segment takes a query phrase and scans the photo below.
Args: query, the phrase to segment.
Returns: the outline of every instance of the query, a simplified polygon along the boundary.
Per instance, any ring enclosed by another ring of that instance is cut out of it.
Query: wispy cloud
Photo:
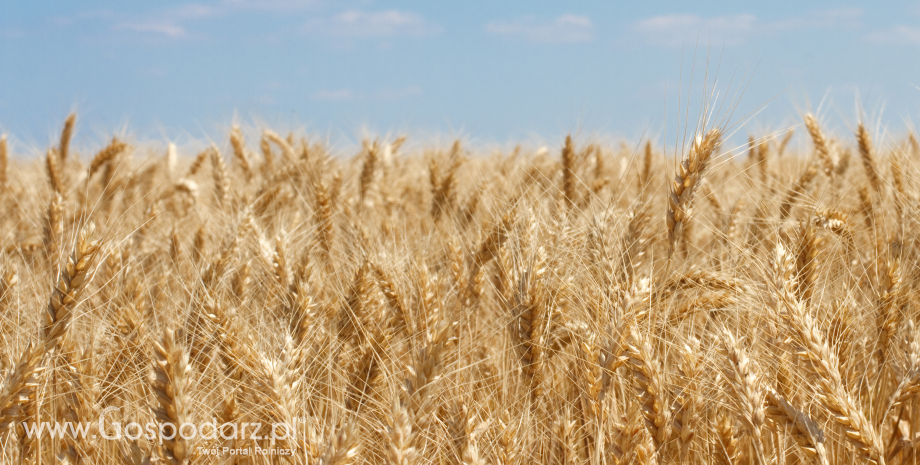
[[[633,30],[644,42],[659,46],[670,47],[678,46],[689,41],[696,41],[698,37],[705,42],[712,41],[719,43],[733,44],[743,41],[755,27],[756,17],[750,14],[732,15],[726,15],[709,18],[686,14],[682,15],[681,14],[657,16],[640,21],[633,26]]]
[[[59,16],[52,19],[54,23],[65,26],[85,21],[101,20],[113,30],[133,32],[146,35],[156,35],[173,39],[187,39],[204,35],[195,32],[196,23],[241,14],[282,14],[314,8],[318,5],[318,0],[222,0],[208,3],[191,2],[162,8],[154,8],[145,12],[129,14],[111,10],[94,10],[82,12],[68,17]]]
[[[889,29],[883,30],[873,31],[865,35],[864,39],[872,43],[890,45],[909,45],[913,46],[920,45],[920,28],[900,25]]]
[[[126,30],[141,33],[146,33],[164,36],[171,38],[182,38],[187,35],[186,31],[182,26],[163,21],[152,21],[133,23],[132,22],[116,24],[113,29],[120,30]]]
[[[349,10],[330,17],[312,19],[305,24],[303,30],[309,34],[332,37],[345,38],[395,37],[420,37],[436,34],[441,31],[440,26],[430,23],[418,14],[395,10],[377,11]]]
[[[317,0],[223,0],[220,4],[228,8],[271,11],[277,11],[282,12],[316,8],[322,3]]]
[[[690,14],[676,14],[656,16],[639,21],[631,26],[632,37],[648,44],[665,47],[676,47],[699,40],[704,42],[728,45],[737,45],[743,43],[756,36],[775,35],[786,31],[835,27],[842,28],[851,28],[856,26],[863,13],[862,9],[854,8],[816,11],[799,16],[768,21],[764,21],[752,14],[741,14],[706,17]]]
[[[564,14],[550,21],[541,21],[531,17],[525,17],[510,21],[497,21],[489,22],[485,27],[486,32],[499,35],[518,37],[531,42],[544,43],[566,43],[589,42],[593,40],[594,36],[593,32],[594,26],[592,22],[588,17],[569,14]]]
[[[764,30],[769,31],[800,30],[802,29],[831,28],[851,28],[857,26],[864,13],[862,9],[858,8],[841,8],[835,9],[814,11],[800,16],[791,17],[763,23],[762,26]]]

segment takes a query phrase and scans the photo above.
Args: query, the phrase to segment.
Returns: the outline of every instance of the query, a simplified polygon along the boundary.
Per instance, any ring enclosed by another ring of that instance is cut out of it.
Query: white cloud
[[[859,8],[841,8],[837,9],[814,11],[801,16],[785,18],[764,24],[764,29],[776,31],[800,29],[835,27],[850,27],[856,25],[858,21],[863,15],[863,10]]]
[[[142,33],[147,33],[166,36],[170,38],[181,38],[186,36],[186,30],[181,26],[167,22],[153,21],[144,21],[146,22],[128,23],[122,23],[115,26],[116,30],[127,30]]]
[[[869,33],[864,36],[865,40],[873,43],[893,45],[920,45],[920,28],[916,28],[902,25],[885,30],[874,31]]]
[[[520,18],[512,21],[494,21],[485,25],[486,32],[500,35],[520,37],[528,41],[542,43],[565,43],[588,42],[593,41],[593,23],[588,17],[569,14],[565,14],[549,22],[537,20],[531,17]]]
[[[230,8],[241,9],[263,10],[270,11],[289,11],[307,9],[316,7],[320,3],[316,0],[224,0],[220,3]]]
[[[356,99],[354,93],[349,89],[334,89],[330,90],[321,90],[313,94],[312,98],[315,100],[328,101],[348,101]]]
[[[679,47],[684,44],[694,45],[698,39],[701,44],[737,45],[746,41],[755,36],[772,35],[794,30],[829,28],[854,28],[864,13],[860,8],[844,8],[840,9],[815,11],[798,16],[769,21],[765,21],[751,14],[722,15],[713,17],[705,17],[689,14],[675,14],[652,17],[637,22],[630,28],[636,39],[648,44],[669,47]]]
[[[348,10],[332,17],[312,19],[304,25],[304,31],[310,34],[346,38],[391,37],[403,36],[418,37],[436,34],[442,29],[438,26],[430,23],[415,13],[392,10],[373,12],[358,10]]]
[[[223,13],[223,9],[215,6],[199,4],[197,3],[189,3],[165,10],[162,14],[162,16],[177,19],[194,19],[214,17]]]
[[[671,47],[680,46],[685,43],[694,44],[698,39],[704,43],[714,42],[719,43],[734,44],[743,41],[754,28],[757,20],[755,16],[750,14],[732,15],[726,15],[709,18],[704,18],[694,15],[678,15],[657,16],[640,21],[633,26],[632,30],[645,42],[660,46]]]

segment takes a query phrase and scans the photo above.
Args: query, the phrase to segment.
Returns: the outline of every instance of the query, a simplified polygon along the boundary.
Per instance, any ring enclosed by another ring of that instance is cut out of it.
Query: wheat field
[[[617,147],[571,137],[546,150],[470,151],[461,140],[441,147],[398,137],[365,140],[359,153],[340,153],[304,134],[280,135],[268,129],[245,133],[237,126],[197,155],[164,144],[151,150],[122,137],[86,153],[70,145],[77,117],[67,118],[59,140],[40,157],[15,154],[5,135],[0,143],[0,379],[0,439],[3,463],[177,463],[420,464],[885,464],[916,463],[920,436],[920,330],[917,323],[920,202],[914,184],[920,149],[913,135],[883,138],[861,123],[849,134],[828,134],[810,113],[793,129],[751,136],[747,144],[729,148],[724,127],[702,127],[675,151],[643,140]],[[219,425],[221,434],[147,436],[124,425],[207,424]],[[32,434],[42,424],[87,425],[87,434]],[[279,423],[286,434],[268,435]],[[247,426],[244,434],[223,434]]]

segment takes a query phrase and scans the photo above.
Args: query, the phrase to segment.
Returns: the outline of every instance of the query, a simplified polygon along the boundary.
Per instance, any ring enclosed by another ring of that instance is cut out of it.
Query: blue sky
[[[824,122],[843,131],[853,126],[859,107],[875,125],[898,133],[920,114],[920,2],[865,3],[818,1],[734,2],[652,2],[400,1],[246,0],[121,2],[85,1],[4,2],[0,7],[0,129],[24,143],[45,144],[54,137],[68,111],[79,110],[82,136],[110,134],[123,128],[140,137],[167,138],[217,136],[233,119],[248,124],[303,128],[315,133],[355,138],[361,132],[409,131],[426,134],[464,134],[480,140],[505,142],[536,136],[552,140],[570,131],[630,137],[673,131],[678,121],[678,96],[699,103],[703,71],[718,72],[717,90],[737,105],[734,121],[752,111],[763,110],[740,129],[742,133],[792,126],[802,109],[819,109]],[[695,89],[688,92],[688,79],[695,55]],[[746,86],[740,100],[731,96],[740,83]]]

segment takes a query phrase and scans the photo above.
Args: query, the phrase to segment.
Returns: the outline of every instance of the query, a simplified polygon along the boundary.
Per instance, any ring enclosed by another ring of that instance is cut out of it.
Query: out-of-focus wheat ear
[[[876,222],[876,218],[873,197],[867,186],[860,186],[857,191],[860,201],[860,211],[864,214],[866,226],[870,233],[874,235],[874,233]]]
[[[902,229],[904,222],[904,211],[905,205],[909,198],[907,190],[905,185],[902,164],[902,152],[895,152],[890,157],[892,183],[894,187],[893,196],[896,208],[898,229]]]
[[[209,160],[211,148],[208,148],[198,153],[190,166],[185,178],[192,178],[201,170],[205,163]]]
[[[229,200],[230,190],[230,181],[226,165],[220,153],[216,147],[212,146],[210,149],[210,155],[215,193],[215,197],[218,207],[222,208],[226,208]]]
[[[52,291],[47,309],[44,313],[42,326],[43,330],[42,334],[46,343],[53,345],[61,339],[69,328],[74,316],[74,312],[82,294],[94,275],[94,260],[99,250],[99,243],[92,240],[96,227],[90,223],[81,229],[78,236],[72,252],[65,265],[60,269],[56,283]]]
[[[412,443],[412,424],[409,418],[408,412],[403,404],[398,399],[393,401],[392,407],[389,413],[386,417],[387,429],[387,443],[385,452],[385,456],[388,465],[412,465],[415,461],[416,455],[416,450]]]
[[[43,226],[43,241],[45,256],[49,264],[55,263],[59,258],[61,242],[64,232],[64,227],[63,198],[56,192],[52,192],[52,196],[48,206],[45,220]]]
[[[841,151],[836,167],[835,174],[838,179],[844,176],[848,171],[852,154],[848,147]]]
[[[380,358],[387,353],[390,335],[386,331],[372,330],[372,334],[367,338],[367,342],[361,347],[362,351],[351,371],[351,375],[346,397],[346,408],[357,412],[373,398],[375,389],[382,376]]]
[[[797,199],[806,191],[811,183],[817,175],[817,166],[810,164],[795,183],[787,192],[780,207],[780,221],[783,222],[789,217]]]
[[[235,255],[239,247],[240,239],[240,234],[231,234],[230,236],[222,246],[219,253],[211,262],[202,273],[202,282],[208,289],[212,289],[227,273]]]
[[[677,167],[674,178],[670,186],[668,201],[667,221],[668,243],[668,258],[672,256],[683,228],[690,219],[694,192],[701,182],[713,153],[717,150],[720,143],[721,131],[716,127],[704,135],[698,134],[687,156],[683,158]]]
[[[139,440],[128,440],[120,443],[117,456],[121,459],[121,463],[127,465],[151,465],[155,459],[152,455],[154,451],[149,451],[141,447],[141,444]]]
[[[234,156],[234,160],[244,174],[247,180],[251,180],[253,174],[247,153],[246,154],[245,143],[242,132],[238,126],[234,126],[231,131],[230,136],[230,140]]]
[[[465,404],[456,400],[450,408],[450,419],[447,423],[448,434],[450,439],[448,446],[452,449],[448,453],[449,463],[453,465],[461,465],[463,462],[463,451],[466,441],[466,435],[469,423],[471,419],[469,410]]]
[[[370,273],[370,263],[364,258],[355,272],[344,303],[339,315],[338,334],[342,340],[358,345],[365,340],[374,326],[380,323],[376,317],[374,297],[374,282]]]
[[[691,269],[667,280],[663,285],[663,290],[672,292],[680,290],[699,289],[724,291],[728,291],[740,293],[746,292],[748,288],[747,284],[742,280],[729,275],[697,268],[691,268]]]
[[[447,252],[450,263],[451,276],[458,289],[460,290],[462,302],[465,302],[469,283],[467,277],[465,254],[457,238],[448,239]]]
[[[59,159],[53,150],[49,149],[46,156],[46,170],[51,188],[57,194],[63,195],[64,191],[64,187],[59,168]]]
[[[576,154],[571,136],[567,134],[561,154],[562,170],[562,177],[564,202],[568,211],[572,210],[576,201],[576,189],[577,177],[575,171],[575,160]]]
[[[906,371],[901,382],[893,394],[891,400],[891,406],[904,404],[920,391],[920,338],[913,320],[908,320],[906,325],[909,338],[907,342],[906,366]]]
[[[115,162],[119,155],[127,149],[127,144],[113,137],[112,141],[95,155],[91,161],[88,170],[87,181],[92,178],[94,174],[98,173],[101,169]]]
[[[816,422],[805,413],[789,404],[784,398],[768,387],[765,391],[767,407],[765,411],[774,429],[785,431],[795,442],[799,451],[809,459],[818,465],[829,465],[825,442],[824,432]]]
[[[518,305],[517,318],[512,321],[512,332],[518,336],[518,349],[522,365],[522,372],[529,383],[531,399],[535,401],[541,398],[543,393],[543,367],[545,360],[546,343],[549,335],[551,303],[543,277],[546,272],[546,255],[545,248],[541,246],[538,250],[538,256],[535,263],[522,278],[518,287],[522,290],[517,297]]]
[[[374,184],[380,149],[379,141],[375,141],[371,142],[366,139],[363,143],[365,155],[359,179],[359,195],[360,205],[364,205],[367,197]]]
[[[652,355],[652,349],[646,338],[634,328],[632,328],[630,340],[626,343],[626,355],[630,371],[635,381],[637,399],[649,433],[654,441],[655,449],[659,450],[669,437],[671,426],[671,420],[668,408],[669,404],[665,397],[664,384],[661,368],[658,362]]]
[[[0,390],[0,434],[18,425],[23,421],[33,421],[28,415],[31,411],[26,405],[30,403],[34,404],[37,388],[39,384],[38,374],[42,369],[40,365],[42,358],[47,351],[47,344],[41,343],[34,345],[30,343],[21,353],[18,361],[7,374]]]
[[[739,230],[739,222],[741,218],[741,213],[743,212],[747,205],[743,198],[739,198],[734,204],[728,214],[728,215],[725,227],[725,237],[728,245],[736,248],[740,245]]]
[[[7,183],[9,159],[9,152],[7,138],[7,134],[2,134],[0,137],[0,187],[4,187]]]
[[[645,145],[643,161],[641,168],[641,171],[638,172],[637,181],[638,188],[640,193],[645,191],[651,179],[651,172],[654,159],[654,154],[651,140],[648,140]]]
[[[888,261],[887,270],[883,283],[884,287],[878,306],[877,320],[879,327],[879,353],[883,366],[887,356],[890,345],[896,340],[901,318],[900,302],[902,298],[902,275],[899,257],[894,257]]]
[[[820,209],[815,210],[813,219],[816,225],[821,228],[829,231],[840,237],[844,242],[847,248],[847,253],[855,253],[855,244],[852,232],[849,227],[847,215],[839,211],[831,210]]]
[[[305,282],[298,285],[289,314],[289,328],[291,332],[295,349],[293,360],[294,366],[299,367],[305,366],[306,362],[302,359],[306,356],[305,350],[308,343],[325,334],[325,329],[319,325],[317,320],[319,305],[315,300],[313,295],[309,290]]]
[[[271,130],[267,129],[263,131],[263,137],[279,146],[286,161],[291,162],[296,158],[294,149],[290,142]],[[263,153],[264,155],[264,148]]]
[[[830,151],[829,143],[822,130],[815,116],[809,113],[804,116],[804,122],[813,142],[815,148],[815,152],[821,163],[826,176],[833,177],[835,173],[835,164]]]
[[[613,180],[607,172],[604,153],[602,151],[600,146],[596,144],[592,144],[586,150],[586,154],[591,154],[590,158],[593,159],[592,178],[590,185],[590,195],[583,195],[579,201],[579,208],[583,208],[607,186]]]
[[[821,251],[823,244],[823,238],[818,236],[813,225],[812,221],[806,221],[801,224],[798,236],[798,247],[796,261],[797,283],[798,296],[803,301],[810,304],[812,300],[812,295],[816,287],[817,277],[820,261],[818,257]]]
[[[447,168],[446,172],[443,172],[436,158],[431,158],[429,164],[429,177],[432,187],[432,206],[431,213],[435,220],[439,220],[444,212],[453,212],[455,200],[456,175],[460,167],[465,160],[463,156],[463,150],[459,139],[454,142],[448,157],[450,164]]]
[[[734,461],[737,451],[737,440],[735,435],[732,417],[727,408],[723,407],[718,407],[715,414],[715,439],[713,442],[713,457],[716,463],[723,465],[732,465]]]
[[[175,179],[176,174],[176,170],[178,163],[178,155],[177,148],[175,143],[169,142],[167,145],[167,149],[165,159],[166,174],[169,179]]]
[[[35,384],[28,392],[22,392],[21,395],[19,408],[21,412],[18,419],[13,426],[17,432],[19,437],[18,452],[21,463],[26,464],[36,463],[35,461],[36,457],[40,456],[41,442],[41,436],[29,432],[30,428],[35,428],[40,420],[41,399],[39,387]]]
[[[329,188],[325,182],[320,181],[314,184],[314,221],[316,228],[316,240],[321,251],[321,255],[327,267],[331,267],[331,256],[333,244],[335,237],[335,229],[333,219],[333,208],[332,199],[330,195]]]
[[[699,340],[692,336],[688,342],[681,351],[681,357],[678,370],[681,380],[681,385],[675,397],[673,419],[673,426],[680,449],[680,455],[682,463],[693,463],[691,446],[696,435],[696,430],[699,426],[699,422],[696,417],[699,405],[698,392],[698,380],[702,366],[702,361],[699,355]]]
[[[272,268],[273,274],[281,292],[286,294],[292,283],[289,269],[288,268],[284,242],[280,235],[275,237],[275,247],[272,256]]]
[[[579,336],[578,351],[578,365],[582,387],[582,398],[585,405],[582,412],[586,424],[590,422],[599,422],[604,408],[602,404],[604,395],[603,386],[603,365],[604,361],[600,345],[595,334],[588,334]]]
[[[885,465],[884,450],[879,436],[873,426],[845,388],[840,374],[837,356],[830,348],[825,339],[823,331],[818,327],[817,322],[807,311],[806,305],[796,297],[793,259],[781,242],[776,245],[773,260],[773,286],[774,298],[778,307],[778,316],[785,322],[796,353],[814,375],[815,387],[819,393],[818,399],[830,415],[831,420],[843,430],[848,441],[856,450],[859,455],[873,464]]]
[[[188,363],[188,352],[177,344],[174,331],[167,328],[160,342],[154,342],[154,363],[151,387],[157,402],[153,407],[153,414],[160,425],[171,424],[177,434],[171,439],[162,438],[161,458],[169,464],[184,464],[192,454],[195,438],[186,439],[180,433],[181,426],[191,420],[189,411],[191,402],[189,392],[190,377],[192,368]],[[165,430],[165,426],[160,427]]]
[[[520,453],[521,437],[519,433],[523,419],[519,418],[514,422],[507,410],[504,410],[498,420],[498,447],[496,453],[496,463],[499,465],[514,465],[518,463],[518,458]]]
[[[238,269],[233,279],[232,290],[239,303],[241,303],[246,300],[250,290],[252,281],[251,276],[251,270],[252,270],[250,262],[246,262]]]
[[[724,215],[724,208],[718,196],[707,183],[702,186],[702,192],[701,194],[710,205],[713,209],[717,215]]]
[[[232,380],[239,382],[243,376],[244,372],[251,371],[252,359],[247,345],[250,341],[247,334],[241,332],[235,312],[231,309],[226,309],[208,296],[203,305],[206,318],[214,325],[218,347],[222,360],[224,374]]]
[[[446,353],[450,345],[456,338],[454,334],[457,322],[443,321],[439,325],[430,327],[425,331],[425,343],[417,351],[413,366],[409,370],[411,375],[406,381],[406,391],[409,397],[408,408],[414,424],[413,433],[415,446],[420,448],[419,439],[420,433],[429,423],[437,406],[436,388],[439,380],[442,378]]]
[[[473,258],[473,262],[469,272],[468,282],[472,282],[475,275],[493,259],[498,256],[509,236],[515,222],[515,212],[513,208],[503,215],[500,223],[494,225],[488,235],[482,242]]]
[[[861,121],[857,127],[856,136],[860,155],[866,174],[871,186],[878,196],[883,193],[883,188],[877,164],[875,151],[871,137]]]
[[[346,465],[352,461],[358,454],[360,444],[358,432],[355,430],[356,420],[346,420],[346,421],[327,445],[324,453],[319,462],[320,465]]]
[[[612,462],[616,464],[632,464],[653,465],[658,463],[658,453],[654,441],[645,424],[645,418],[641,411],[642,407],[633,401],[628,401],[628,410],[625,416],[623,425],[614,437],[611,446]]]
[[[192,256],[193,263],[199,264],[206,258],[207,254],[206,250],[208,239],[207,231],[205,230],[204,226],[200,226],[196,231],[193,239]]]
[[[770,149],[770,139],[764,139],[757,145],[756,156],[761,185],[763,188],[767,188],[768,186],[770,172],[769,167],[768,157]]]
[[[555,439],[558,444],[558,451],[557,455],[559,463],[568,464],[578,463],[580,459],[578,452],[578,446],[575,435],[575,428],[578,423],[573,417],[570,406],[566,406],[559,411],[552,425]]]
[[[413,316],[404,303],[395,282],[392,278],[380,265],[372,264],[375,278],[380,289],[388,305],[393,313],[390,319],[394,331],[404,331],[408,334],[414,334],[415,330],[415,324]]]
[[[920,154],[920,142],[913,131],[908,131],[908,144],[910,148],[910,154],[915,155]]]
[[[763,406],[764,396],[759,384],[759,380],[753,370],[752,363],[731,332],[726,329],[723,334],[723,347],[727,364],[722,374],[730,381],[735,404],[739,407],[740,417],[744,425],[744,431],[749,436],[751,444],[760,464],[766,465],[762,433],[762,429],[765,419],[765,414]]]
[[[65,363],[63,367],[64,383],[68,390],[63,395],[62,417],[64,421],[74,425],[88,425],[89,429],[86,436],[80,434],[72,435],[68,433],[64,438],[64,444],[58,458],[75,464],[93,462],[96,455],[97,447],[95,436],[98,432],[98,423],[99,413],[97,409],[99,394],[99,387],[96,381],[96,374],[94,370],[92,348],[86,348],[78,353],[73,345],[68,342],[68,350],[63,351]]]
[[[274,154],[272,151],[270,140],[263,134],[260,140],[260,149],[262,153],[264,161],[262,167],[262,173],[264,177],[268,177],[274,170],[275,160]]]
[[[64,162],[67,160],[70,150],[70,145],[76,121],[76,113],[70,113],[66,119],[60,137],[58,152],[60,161]]]
[[[791,128],[785,131],[785,136],[781,140],[777,148],[776,155],[777,158],[782,157],[788,144],[793,136],[795,132],[794,128]]]
[[[14,291],[19,281],[19,275],[15,267],[10,266],[10,268],[3,271],[0,275],[0,313],[6,314],[8,304],[13,300]]]

